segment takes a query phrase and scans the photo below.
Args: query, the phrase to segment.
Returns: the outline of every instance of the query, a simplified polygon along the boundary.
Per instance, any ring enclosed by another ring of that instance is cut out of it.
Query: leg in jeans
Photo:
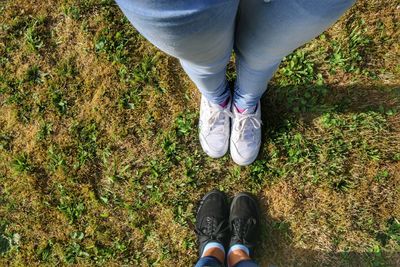
[[[245,261],[240,261],[240,262],[233,266],[231,267],[258,267],[259,265],[252,260],[243,260]]]
[[[235,41],[235,48],[237,55],[237,78],[235,89],[234,101],[235,105],[242,109],[246,109],[256,105],[266,89],[267,83],[272,77],[274,73],[277,69],[283,57],[291,53],[292,51],[318,35],[326,29],[338,19],[354,2],[354,0],[337,0],[333,1],[309,0],[272,0],[268,2],[260,0],[246,0],[240,2],[238,13]]]
[[[222,267],[221,263],[215,258],[213,257],[201,257],[197,263],[196,263],[195,267]]]
[[[121,9],[136,29],[153,44],[165,52],[179,59],[183,68],[205,97],[211,102],[218,104],[223,102],[229,95],[225,76],[226,66],[229,61],[233,45],[233,40],[235,21],[239,0],[212,0],[198,1],[194,0],[180,1],[152,0],[116,0]]]

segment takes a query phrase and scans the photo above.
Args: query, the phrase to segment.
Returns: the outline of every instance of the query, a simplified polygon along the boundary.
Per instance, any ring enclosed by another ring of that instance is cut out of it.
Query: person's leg
[[[210,266],[212,267],[217,266],[222,266],[225,260],[225,248],[227,245],[229,237],[229,226],[228,222],[229,216],[229,207],[226,196],[224,193],[217,190],[213,190],[205,195],[201,201],[196,216],[196,226],[195,231],[197,235],[199,246],[199,252],[200,258],[195,267]]]
[[[213,103],[218,104],[226,100],[229,95],[225,74],[226,66],[229,61],[233,45],[233,40],[235,20],[239,0],[214,0],[198,1],[194,0],[182,1],[150,0],[115,0],[121,9],[136,29],[152,43],[163,51],[179,59],[183,68],[204,96]]]
[[[235,50],[237,54],[237,79],[235,87],[234,103],[239,109],[243,110],[256,106],[267,86],[267,82],[270,80],[277,69],[283,57],[289,54],[295,49],[304,44],[321,33],[337,20],[356,0],[338,0],[332,1],[310,0],[273,0],[269,1],[255,0],[240,1],[238,13],[235,41]]]
[[[230,126],[230,109],[231,99],[225,73],[227,64],[229,61],[233,46],[235,21],[239,0],[211,0],[199,1],[193,0],[181,1],[153,0],[116,0],[122,10],[137,30],[151,42],[165,52],[179,59],[185,71],[198,88],[202,94],[200,108],[199,129],[199,138],[203,149],[210,157],[217,158],[223,156],[227,151],[229,146]]]
[[[221,267],[222,265],[219,260],[218,260],[214,257],[203,257],[199,259],[195,266],[196,267]]]
[[[354,0],[337,0],[333,1],[309,0],[273,0],[269,1],[255,0],[240,1],[237,19],[235,42],[237,78],[234,91],[233,104],[233,115],[230,148],[232,158],[237,164],[244,165],[252,163],[257,157],[261,144],[261,112],[259,102],[267,87],[267,83],[276,71],[283,57],[319,34],[334,22],[353,4]]]

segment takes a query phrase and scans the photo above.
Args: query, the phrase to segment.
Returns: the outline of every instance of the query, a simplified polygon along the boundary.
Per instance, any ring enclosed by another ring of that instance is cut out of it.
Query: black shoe
[[[202,255],[205,245],[210,242],[217,242],[222,244],[226,248],[230,236],[229,231],[229,226],[228,222],[229,216],[229,207],[226,195],[224,193],[217,190],[213,190],[205,195],[202,199],[199,207],[197,212],[196,221],[196,227],[195,231],[197,235],[199,244],[199,250],[200,256]]]
[[[229,223],[231,231],[231,237],[230,246],[237,244],[241,244],[246,246],[252,252],[258,237],[258,230],[260,221],[259,216],[259,210],[258,206],[257,201],[253,196],[247,193],[240,193],[235,196],[231,203]]]

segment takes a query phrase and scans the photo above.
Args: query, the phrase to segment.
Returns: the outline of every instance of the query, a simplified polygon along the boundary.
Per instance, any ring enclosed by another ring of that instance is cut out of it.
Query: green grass
[[[195,213],[200,196],[215,187],[232,195],[241,191],[250,191],[259,197],[262,213],[261,241],[256,251],[256,260],[263,266],[398,266],[400,246],[400,78],[397,5],[391,1],[360,1],[337,23],[321,35],[285,58],[269,86],[269,90],[262,100],[263,116],[263,143],[259,158],[249,167],[239,167],[227,156],[217,160],[206,157],[199,144],[197,124],[199,93],[174,59],[159,51],[136,32],[112,1],[97,0],[32,3],[18,0],[1,2],[0,8],[0,266],[59,266],[192,266],[198,257],[194,231]],[[236,77],[233,58],[228,67],[228,79],[231,83]]]

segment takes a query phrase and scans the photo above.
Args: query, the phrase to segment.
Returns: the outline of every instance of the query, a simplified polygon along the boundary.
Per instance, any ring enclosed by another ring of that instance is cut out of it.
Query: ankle
[[[228,253],[228,266],[230,267],[234,266],[240,262],[246,260],[250,260],[249,249],[243,245],[238,244],[240,245],[235,245],[231,247]]]
[[[204,248],[204,250],[201,256],[202,257],[213,257],[215,258],[222,263],[225,261],[225,251],[222,245],[218,243],[208,243]]]

